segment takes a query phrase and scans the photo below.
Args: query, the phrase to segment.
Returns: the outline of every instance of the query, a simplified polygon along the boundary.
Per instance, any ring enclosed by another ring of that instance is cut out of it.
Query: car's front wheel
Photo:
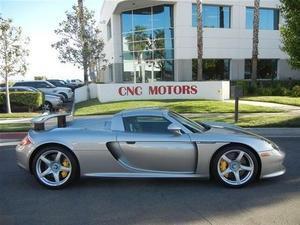
[[[236,187],[236,188],[244,186],[254,181],[257,176],[259,169],[259,165],[256,157],[251,150],[243,146],[230,146],[226,147],[218,152],[217,153],[212,160],[211,169],[212,174],[215,179],[226,186],[232,187]]]
[[[43,108],[44,111],[51,111],[49,112],[53,111],[53,107],[51,103],[47,101],[45,101],[45,102],[42,108]]]
[[[62,101],[67,102],[68,102],[68,95],[66,93],[60,92],[62,93],[58,93],[64,97],[64,100]]]
[[[54,147],[49,146],[42,149],[35,155],[33,161],[32,166],[32,170],[36,179],[37,179],[39,183],[51,189],[57,189],[62,188],[74,181],[77,176],[78,172],[78,167],[77,162],[74,156],[66,149],[59,146],[52,146]]]

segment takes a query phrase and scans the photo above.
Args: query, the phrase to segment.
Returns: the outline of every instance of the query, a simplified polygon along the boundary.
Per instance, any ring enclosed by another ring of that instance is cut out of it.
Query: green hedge
[[[256,87],[251,86],[251,81],[245,80],[242,81],[233,81],[232,80],[231,85],[236,85],[242,87],[244,95],[245,96],[287,96],[300,97],[300,81],[291,80],[283,81],[274,80],[266,81],[258,81]]]
[[[13,92],[11,93],[10,94],[10,98],[11,106],[13,111],[18,111],[22,110],[31,112],[36,110],[40,108],[43,105],[44,101],[44,97],[43,93],[39,92]],[[5,92],[0,92],[0,105],[2,110],[5,111],[6,107],[6,96]]]

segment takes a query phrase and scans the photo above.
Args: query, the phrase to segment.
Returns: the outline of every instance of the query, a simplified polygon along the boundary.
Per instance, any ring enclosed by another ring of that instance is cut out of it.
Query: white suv
[[[27,81],[17,82],[12,86],[22,86],[33,87],[40,90],[41,91],[46,94],[60,94],[64,96],[66,102],[67,101],[71,101],[73,98],[73,93],[71,89],[70,88],[62,87],[57,87],[47,81],[42,81]]]

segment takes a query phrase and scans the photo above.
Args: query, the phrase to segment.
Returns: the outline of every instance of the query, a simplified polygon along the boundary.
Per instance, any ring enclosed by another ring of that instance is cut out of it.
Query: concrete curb
[[[7,132],[5,133],[0,133],[0,146],[5,146],[16,145],[26,136],[27,132]]]
[[[7,146],[14,146],[19,144],[20,142],[20,140],[10,140],[6,142],[0,142],[0,147]]]

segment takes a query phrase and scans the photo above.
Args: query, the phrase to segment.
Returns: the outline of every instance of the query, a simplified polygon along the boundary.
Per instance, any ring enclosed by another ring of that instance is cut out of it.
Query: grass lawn
[[[296,97],[280,96],[261,96],[257,97],[246,97],[241,100],[245,100],[254,101],[268,102],[282,104],[297,106],[300,106],[300,97]]]
[[[34,117],[39,115],[39,113],[10,113],[12,114],[4,113],[0,113],[0,119],[11,118],[29,118]]]
[[[165,107],[170,109],[179,113],[230,113],[234,112],[234,103],[227,103],[219,101],[197,100],[165,100],[159,101],[155,100],[145,101],[125,101],[121,102],[101,103],[98,100],[94,99],[88,101],[76,104],[76,108],[75,113],[76,116],[95,115],[113,114],[125,109],[145,107]],[[239,105],[240,112],[245,113],[258,113],[265,112],[263,113],[278,112],[283,112],[279,110],[267,107],[244,105]]]
[[[31,128],[31,124],[29,123],[12,123],[10,124],[0,124],[0,128],[1,132],[20,132],[27,131]]]
[[[266,115],[264,116],[250,116],[240,118],[239,121],[236,125],[243,127],[300,127],[300,116],[272,115]],[[231,117],[215,118],[203,118],[197,117],[199,118],[192,118],[196,121],[201,121],[206,122],[204,121],[219,122],[223,122],[230,123],[234,124],[234,120],[232,115]]]

